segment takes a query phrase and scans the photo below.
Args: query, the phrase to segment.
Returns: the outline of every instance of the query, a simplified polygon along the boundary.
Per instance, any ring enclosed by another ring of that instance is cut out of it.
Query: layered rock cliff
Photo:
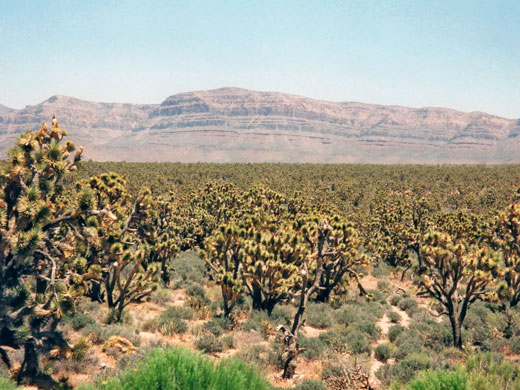
[[[399,163],[493,163],[520,162],[520,120],[511,120],[479,112],[468,113],[442,108],[413,108],[352,103],[334,103],[274,92],[259,92],[235,88],[223,88],[215,90],[184,93],[171,96],[158,105],[142,105],[88,102],[69,97],[54,96],[42,103],[19,110],[12,110],[0,105],[0,157],[5,156],[5,151],[16,135],[24,131],[37,129],[52,113],[56,114],[61,125],[77,143],[85,147],[86,157],[98,160],[155,161],[249,161]]]

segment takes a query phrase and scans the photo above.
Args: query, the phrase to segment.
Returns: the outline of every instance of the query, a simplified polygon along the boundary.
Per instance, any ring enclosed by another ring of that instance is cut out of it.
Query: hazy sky
[[[0,0],[0,104],[16,108],[38,103],[57,93],[90,100],[141,103],[159,103],[169,95],[186,91],[234,86],[258,90],[273,90],[335,101],[353,101],[414,106],[443,106],[469,111],[479,110],[511,118],[520,118],[520,1],[485,0],[335,1],[240,0],[234,1],[115,1],[46,1]]]

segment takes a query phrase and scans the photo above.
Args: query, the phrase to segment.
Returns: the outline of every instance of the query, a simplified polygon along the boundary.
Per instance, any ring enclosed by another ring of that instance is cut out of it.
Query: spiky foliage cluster
[[[508,301],[511,307],[517,306],[520,301],[520,203],[514,202],[497,216],[496,221],[495,228],[491,238],[492,245],[502,253],[503,270],[504,276],[503,280],[499,283],[498,290],[501,299]]]
[[[175,241],[175,232],[172,226],[172,210],[162,198],[154,199],[148,189],[143,188],[134,200],[127,192],[125,178],[115,173],[106,173],[91,178],[85,182],[78,183],[79,196],[78,208],[88,212],[88,219],[81,221],[80,238],[77,246],[80,257],[76,259],[76,264],[89,271],[87,283],[89,293],[96,301],[106,299],[109,308],[115,309],[115,318],[120,319],[124,309],[129,303],[141,300],[152,292],[156,288],[160,269],[167,273],[167,261],[177,253],[177,247]]]
[[[230,217],[231,221],[220,226],[205,242],[204,258],[212,275],[221,287],[226,315],[232,310],[234,304],[242,294],[247,293],[252,299],[254,308],[271,312],[277,303],[293,299],[302,286],[302,272],[316,273],[316,265],[308,264],[305,272],[304,266],[317,251],[319,223],[323,220],[329,220],[333,227],[329,242],[329,250],[323,254],[322,264],[324,268],[320,282],[319,299],[326,301],[334,289],[344,285],[351,279],[358,279],[359,275],[354,271],[359,266],[366,266],[369,258],[362,253],[361,241],[357,232],[351,224],[346,223],[339,218],[309,208],[298,198],[287,198],[279,194],[261,187],[242,193],[240,205]]]
[[[493,283],[496,277],[501,276],[500,261],[498,254],[485,247],[481,248],[469,245],[463,240],[454,240],[446,233],[432,232],[425,237],[425,243],[421,250],[423,254],[423,260],[419,271],[421,278],[419,283],[420,293],[431,297],[438,301],[444,310],[440,313],[447,315],[451,323],[454,347],[462,348],[462,339],[461,328],[470,307],[474,302],[480,299],[497,300],[496,294],[492,289]]]
[[[72,159],[68,158],[76,148],[71,142],[61,143],[65,133],[54,118],[50,130],[44,122],[39,132],[27,132],[19,137],[16,144],[9,152],[9,163],[7,169],[0,176],[0,353],[6,363],[10,363],[3,346],[18,348],[25,344],[25,359],[17,377],[21,381],[27,379],[43,381],[46,386],[53,381],[38,371],[36,350],[48,350],[56,345],[65,346],[65,342],[55,330],[59,319],[72,310],[74,299],[77,295],[75,287],[76,280],[63,265],[75,256],[75,233],[64,223],[78,217],[79,211],[66,211],[59,199],[62,189],[62,176],[76,169],[82,153],[81,147]]]

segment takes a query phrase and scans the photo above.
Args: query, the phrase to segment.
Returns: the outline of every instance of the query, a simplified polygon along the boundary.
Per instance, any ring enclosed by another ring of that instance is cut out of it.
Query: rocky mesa
[[[212,162],[303,162],[328,163],[520,163],[520,120],[507,119],[480,112],[469,113],[443,108],[414,108],[365,104],[352,102],[329,102],[275,92],[260,92],[236,88],[222,88],[215,90],[183,93],[170,96],[159,105],[145,105],[91,102],[63,96],[54,96],[39,104],[18,110],[0,106],[0,158],[5,158],[7,150],[17,135],[28,130],[35,130],[55,112],[61,125],[75,142],[84,146],[86,159],[98,160]]]

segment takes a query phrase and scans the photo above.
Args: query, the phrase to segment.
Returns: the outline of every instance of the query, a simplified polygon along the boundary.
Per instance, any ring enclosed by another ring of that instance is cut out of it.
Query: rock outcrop
[[[507,119],[479,112],[468,113],[442,108],[415,108],[375,105],[348,102],[342,103],[328,102],[274,92],[259,92],[236,88],[224,88],[215,90],[184,93],[171,96],[159,105],[142,105],[88,102],[69,97],[54,96],[40,104],[13,111],[0,105],[0,157],[4,157],[6,149],[17,135],[23,131],[36,129],[55,112],[61,125],[78,144],[84,145],[86,157],[98,160],[163,161],[265,162],[270,161],[299,162],[424,163],[505,163],[520,162],[520,120]]]

